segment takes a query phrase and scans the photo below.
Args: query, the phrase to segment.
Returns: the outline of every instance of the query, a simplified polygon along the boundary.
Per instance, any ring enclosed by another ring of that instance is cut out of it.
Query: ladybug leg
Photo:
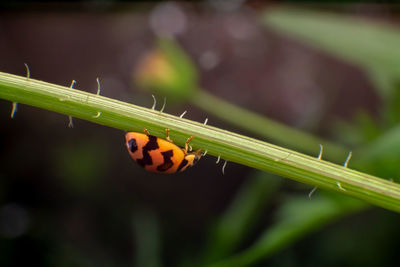
[[[144,132],[146,135],[150,135],[147,129],[144,129]]]
[[[169,128],[166,128],[166,140],[172,143],[174,142],[172,141],[174,140],[170,139],[169,134]]]
[[[183,151],[184,151],[184,154],[187,154],[188,149],[188,145],[190,141],[194,138],[194,136],[190,136],[192,137],[189,137],[185,143],[185,147]]]

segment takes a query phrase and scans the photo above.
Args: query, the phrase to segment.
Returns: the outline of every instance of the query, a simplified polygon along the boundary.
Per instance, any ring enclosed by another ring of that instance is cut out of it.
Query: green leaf
[[[160,239],[161,241],[160,227],[158,223],[158,219],[156,215],[153,211],[149,210],[139,210],[135,212],[135,215],[132,219],[132,225],[133,235],[135,238],[135,246],[136,250],[135,261],[135,266],[139,266],[158,267],[162,266],[160,254]]]
[[[213,227],[211,231],[207,247],[206,246],[205,261],[207,262],[211,262],[226,256],[236,248],[247,234],[253,230],[254,222],[261,216],[261,211],[265,208],[273,194],[279,187],[281,179],[265,173],[258,172],[243,183],[239,191],[231,202],[228,208]]]
[[[281,33],[285,33],[316,48],[330,53],[350,63],[356,64],[369,72],[379,72],[380,78],[374,77],[375,80],[382,84],[386,76],[392,79],[400,76],[400,32],[396,29],[382,23],[373,22],[366,19],[357,19],[352,17],[321,12],[295,9],[278,8],[269,10],[263,15],[263,20],[268,26],[277,30]],[[382,98],[390,98],[392,87],[387,85],[377,87]]]
[[[357,161],[354,162],[354,166],[361,168],[372,173],[383,175],[395,181],[399,181],[400,173],[400,126],[397,126],[386,132],[367,146],[362,149],[355,151],[354,156],[357,157]]]
[[[282,249],[310,233],[350,213],[361,210],[367,206],[362,202],[340,196],[324,193],[313,196],[311,200],[305,196],[290,197],[281,207],[275,223],[265,231],[255,243],[250,247],[241,252],[226,259],[211,265],[213,267],[244,266],[248,266],[268,257],[277,251]]]

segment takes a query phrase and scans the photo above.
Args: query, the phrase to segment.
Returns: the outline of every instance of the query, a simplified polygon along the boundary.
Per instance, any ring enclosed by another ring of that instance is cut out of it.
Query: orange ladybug
[[[202,156],[199,150],[192,152],[188,152],[188,143],[194,138],[193,136],[189,137],[185,143],[185,148],[182,148],[174,144],[172,140],[169,137],[169,129],[166,127],[166,139],[162,139],[155,136],[150,135],[146,128],[143,133],[135,132],[128,132],[125,136],[127,149],[133,160],[148,171],[160,173],[167,173],[169,174],[185,170],[189,167],[194,165]]]

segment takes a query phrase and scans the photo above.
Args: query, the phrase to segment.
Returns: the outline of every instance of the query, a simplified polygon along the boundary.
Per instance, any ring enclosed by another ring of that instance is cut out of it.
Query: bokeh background
[[[211,264],[221,266],[399,266],[400,217],[393,212],[367,206],[351,199],[318,190],[310,200],[307,196],[312,187],[228,162],[224,176],[214,156],[206,156],[194,167],[185,172],[170,176],[148,173],[133,163],[125,148],[123,131],[75,119],[72,128],[68,127],[68,116],[20,104],[14,118],[10,118],[11,102],[0,100],[0,266],[21,266],[28,263],[38,266],[205,266]],[[75,88],[91,92],[97,91],[96,77],[101,77],[101,95],[147,107],[153,104],[152,93],[161,101],[162,97],[139,85],[136,74],[147,54],[157,48],[159,38],[173,37],[195,67],[200,89],[233,104],[298,129],[335,142],[342,147],[361,152],[354,154],[354,168],[396,181],[400,172],[398,132],[400,88],[400,15],[398,6],[354,3],[308,4],[282,4],[277,2],[236,0],[232,1],[177,2],[133,2],[93,1],[77,3],[9,3],[0,5],[0,71],[25,76],[24,62],[29,65],[32,78],[67,86],[76,79]],[[184,101],[167,101],[165,112],[178,115],[187,110],[185,117],[197,121],[210,120],[208,124],[276,143],[230,123],[193,104],[196,98]],[[306,152],[316,156],[320,148],[316,147]],[[331,159],[341,165],[346,157]],[[285,146],[284,137],[279,144]]]

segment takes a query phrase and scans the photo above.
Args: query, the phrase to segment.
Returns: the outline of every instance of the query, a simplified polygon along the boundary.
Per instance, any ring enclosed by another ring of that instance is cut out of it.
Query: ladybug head
[[[198,150],[194,152],[190,152],[186,154],[185,159],[187,162],[188,160],[188,166],[192,166],[197,163],[202,156],[201,149]]]

